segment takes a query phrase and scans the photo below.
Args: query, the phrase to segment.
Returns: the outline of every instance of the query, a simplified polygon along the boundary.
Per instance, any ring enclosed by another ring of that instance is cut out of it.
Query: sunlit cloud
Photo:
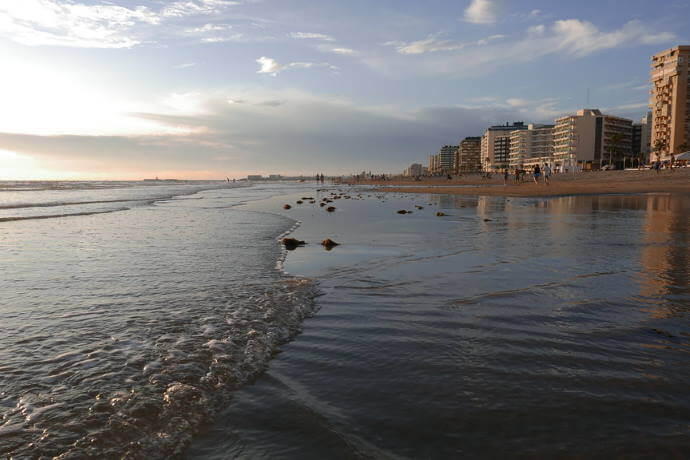
[[[264,57],[263,56],[256,60],[260,67],[257,73],[270,75],[275,77],[281,72],[288,69],[303,69],[324,67],[333,70],[338,70],[338,67],[327,63],[305,62],[294,62],[284,65],[272,58]]]
[[[275,92],[241,90],[229,91],[223,96],[198,92],[176,95],[174,102],[185,101],[172,113],[138,113],[136,117],[170,128],[178,127],[186,130],[185,134],[150,134],[119,136],[43,136],[0,133],[0,148],[30,156],[54,167],[72,171],[79,164],[84,173],[101,171],[105,164],[114,169],[125,169],[128,164],[135,164],[140,171],[189,170],[215,164],[213,159],[233,157],[232,167],[241,170],[257,169],[256,159],[260,157],[267,168],[287,173],[308,172],[315,166],[335,174],[349,172],[353,164],[361,162],[382,170],[396,170],[417,159],[420,153],[437,150],[439,143],[457,142],[461,136],[479,134],[483,126],[494,119],[514,120],[518,113],[508,107],[476,109],[456,106],[410,109],[394,106],[386,108],[366,106],[344,97],[318,95],[294,90]],[[184,105],[191,100],[200,105],[201,109]]]
[[[466,21],[477,24],[491,24],[497,21],[499,6],[496,0],[472,0],[471,4],[465,9],[464,17]]]
[[[293,33],[288,34],[289,37],[299,39],[312,39],[328,41],[334,41],[335,39],[331,36],[320,33],[293,32]]]
[[[44,45],[92,48],[131,48],[150,40],[156,30],[163,25],[167,19],[181,18],[198,15],[210,15],[240,4],[240,2],[215,0],[181,1],[170,3],[157,10],[146,6],[125,7],[108,3],[91,4],[53,0],[14,0],[0,3],[0,35],[15,42],[32,46]],[[204,33],[218,31],[217,26],[207,25],[191,29]]]

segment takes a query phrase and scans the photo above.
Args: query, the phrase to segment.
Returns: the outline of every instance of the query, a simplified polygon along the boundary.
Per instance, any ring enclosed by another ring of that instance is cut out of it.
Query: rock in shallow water
[[[283,238],[281,241],[287,250],[293,250],[300,246],[307,244],[303,241],[295,238]]]
[[[334,247],[339,245],[340,244],[336,242],[329,238],[325,238],[321,243],[321,244],[326,250],[330,250]]]

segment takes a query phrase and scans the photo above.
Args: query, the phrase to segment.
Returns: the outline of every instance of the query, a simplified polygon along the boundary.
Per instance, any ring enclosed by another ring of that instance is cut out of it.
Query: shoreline
[[[571,175],[565,174],[552,175],[549,186],[543,183],[535,184],[531,179],[515,185],[514,177],[510,176],[506,185],[503,184],[503,177],[495,175],[490,179],[482,179],[478,176],[448,180],[439,178],[426,178],[421,181],[405,180],[381,181],[360,181],[349,185],[370,185],[375,186],[372,190],[383,192],[447,194],[456,195],[474,195],[520,197],[544,197],[613,194],[670,193],[690,193],[690,167],[671,171],[665,170],[658,174],[650,170],[634,171],[609,171],[583,172]]]

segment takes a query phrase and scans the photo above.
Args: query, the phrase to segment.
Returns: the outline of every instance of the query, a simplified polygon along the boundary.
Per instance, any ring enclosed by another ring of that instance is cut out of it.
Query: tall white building
[[[510,141],[511,132],[518,130],[526,130],[528,126],[521,122],[514,122],[513,124],[499,125],[492,126],[486,129],[481,140],[481,154],[482,168],[486,171],[498,171],[509,167]]]
[[[511,169],[520,168],[536,164],[551,163],[553,158],[553,134],[555,125],[533,124],[529,124],[527,130],[516,130],[511,133],[510,144],[509,165]]]

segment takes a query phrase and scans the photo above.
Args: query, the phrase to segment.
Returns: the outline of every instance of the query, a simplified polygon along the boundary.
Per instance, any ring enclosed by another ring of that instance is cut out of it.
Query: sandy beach
[[[449,180],[444,178],[425,178],[420,181],[405,179],[386,181],[361,181],[354,184],[385,186],[386,191],[412,193],[435,193],[469,195],[512,196],[550,196],[625,193],[690,193],[690,168],[677,168],[672,171],[663,169],[658,174],[652,170],[600,171],[571,174],[556,174],[552,176],[548,186],[542,182],[536,185],[529,174],[523,183],[515,184],[513,175],[509,177],[507,185],[504,185],[503,175],[494,174],[491,179],[485,179],[478,175],[467,175]]]

